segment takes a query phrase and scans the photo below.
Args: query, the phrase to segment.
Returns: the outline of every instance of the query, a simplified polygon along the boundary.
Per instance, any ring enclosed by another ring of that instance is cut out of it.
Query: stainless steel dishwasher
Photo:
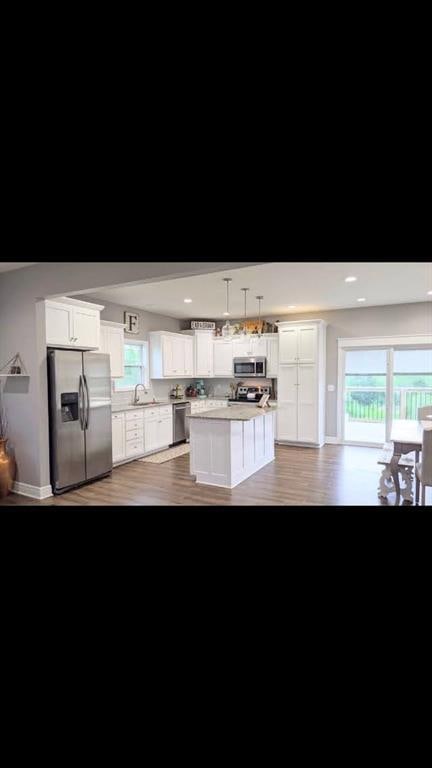
[[[191,407],[190,403],[179,403],[173,405],[173,414],[174,438],[173,443],[175,444],[189,439],[190,430],[189,427],[189,418],[191,411]]]

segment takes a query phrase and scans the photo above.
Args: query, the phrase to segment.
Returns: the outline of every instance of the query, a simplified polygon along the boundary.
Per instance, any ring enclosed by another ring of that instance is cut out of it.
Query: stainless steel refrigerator
[[[50,460],[51,482],[54,494],[58,494],[108,474],[112,471],[112,433],[110,355],[74,350],[48,349],[48,378],[50,433]]]

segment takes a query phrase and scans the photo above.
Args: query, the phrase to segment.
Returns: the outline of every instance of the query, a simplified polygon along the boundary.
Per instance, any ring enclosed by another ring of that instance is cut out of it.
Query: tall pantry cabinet
[[[326,351],[326,322],[322,320],[305,321],[288,321],[279,323],[278,405],[277,418],[277,442],[302,444],[321,447],[325,441],[325,373]]]

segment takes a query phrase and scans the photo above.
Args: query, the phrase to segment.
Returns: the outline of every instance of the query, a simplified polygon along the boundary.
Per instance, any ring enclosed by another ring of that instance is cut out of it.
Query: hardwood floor
[[[326,445],[320,449],[311,449],[276,445],[276,458],[273,462],[231,490],[201,485],[197,485],[189,473],[189,455],[182,456],[160,465],[135,461],[115,468],[111,476],[58,496],[39,501],[15,494],[11,494],[0,502],[0,506],[30,505],[39,506],[106,506],[131,505],[135,506],[176,505],[206,506],[211,505],[241,505],[256,506],[279,505],[332,505],[389,506],[395,504],[395,495],[391,494],[388,501],[378,499],[377,491],[381,467],[377,465],[378,449],[349,446]],[[427,488],[426,504],[432,504],[432,492]]]

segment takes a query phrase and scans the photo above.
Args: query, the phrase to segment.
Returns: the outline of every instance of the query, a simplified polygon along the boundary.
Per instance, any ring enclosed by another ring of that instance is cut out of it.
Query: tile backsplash
[[[154,399],[159,401],[169,399],[171,390],[178,384],[186,388],[197,381],[199,377],[189,380],[183,379],[176,381],[171,381],[152,379],[145,395],[143,388],[139,388],[138,395],[141,402],[150,402]],[[204,385],[208,395],[217,397],[232,396],[230,386],[231,382],[236,386],[240,383],[238,379],[218,379],[204,379]],[[132,404],[134,396],[134,390],[122,392],[115,392],[114,387],[114,380],[112,380],[112,405],[128,405]],[[246,386],[257,386],[257,380],[255,379],[246,380],[240,382]],[[269,379],[263,379],[258,382],[264,386],[270,386],[275,383]]]

